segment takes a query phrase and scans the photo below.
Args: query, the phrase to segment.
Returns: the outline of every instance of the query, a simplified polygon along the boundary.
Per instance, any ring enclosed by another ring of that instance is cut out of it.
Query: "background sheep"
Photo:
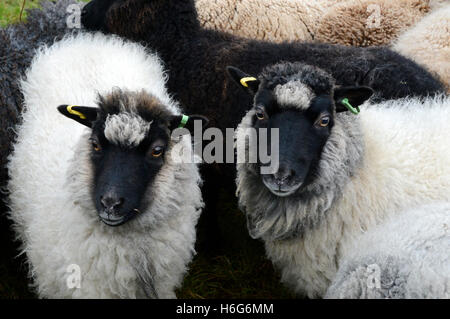
[[[234,65],[255,74],[260,72],[264,66],[283,60],[288,61],[301,61],[318,66],[332,73],[340,85],[360,84],[372,87],[376,92],[377,98],[383,99],[413,95],[425,96],[443,91],[442,85],[426,71],[411,61],[385,48],[359,48],[298,42],[277,44],[267,42],[242,39],[224,33],[201,29],[193,0],[169,1],[157,0],[146,2],[137,0],[119,1],[93,0],[83,8],[82,24],[88,29],[114,33],[135,40],[143,41],[158,52],[167,65],[170,74],[168,83],[170,91],[175,93],[184,105],[191,108],[193,113],[207,112],[214,125],[221,128],[235,127],[244,114],[251,100],[244,92],[232,85],[226,75],[225,70],[227,65]],[[186,86],[186,78],[191,79]]]
[[[319,41],[339,44],[359,46],[381,45],[389,43],[397,37],[399,33],[407,29],[416,23],[431,10],[430,0],[404,0],[400,1],[378,0],[351,0],[345,1],[325,0],[305,1],[295,0],[291,1],[277,0],[196,0],[196,5],[201,25],[208,29],[230,32],[235,35],[248,38],[265,40],[277,42],[302,40],[307,41]],[[371,19],[370,17],[379,14],[379,18]],[[380,23],[372,27],[373,22]]]
[[[202,204],[199,186],[200,178],[195,164],[177,164],[178,152],[190,150],[190,139],[183,138],[178,142],[170,140],[169,132],[180,124],[179,106],[168,96],[164,86],[166,79],[159,59],[154,54],[147,54],[142,46],[99,34],[69,37],[37,53],[22,85],[26,107],[8,167],[11,178],[9,183],[11,218],[30,264],[30,272],[40,297],[111,298],[175,297],[174,288],[179,285],[194,252],[195,228]],[[70,280],[71,265],[79,266],[81,278],[80,287],[70,289],[66,283]],[[60,112],[76,121],[64,120],[55,107],[68,102],[92,106],[96,104],[100,108],[59,106]],[[101,92],[99,100],[95,102],[97,92]],[[190,117],[187,128],[195,117]]]
[[[414,25],[424,17],[431,9],[429,0],[403,0],[399,1],[381,0],[346,0],[332,7],[316,20],[317,26],[315,33],[315,40],[332,43],[359,46],[383,45],[391,43],[403,31]]]
[[[448,122],[450,118],[450,99],[446,97],[422,99],[408,98],[364,106],[359,116],[351,114],[342,102],[345,97],[354,108],[370,97],[370,89],[363,87],[335,87],[333,78],[322,70],[299,63],[283,63],[266,68],[247,90],[254,99],[254,107],[243,119],[239,128],[279,128],[279,168],[277,173],[262,175],[259,170],[261,164],[237,164],[237,180],[239,203],[247,215],[250,236],[264,240],[268,257],[282,270],[282,281],[293,287],[297,293],[311,297],[322,297],[341,266],[342,258],[350,252],[354,241],[388,217],[404,209],[440,200],[450,200],[450,158]],[[250,75],[230,69],[231,76],[239,83],[242,78]],[[238,140],[243,138],[243,130],[238,135]],[[249,143],[255,142],[250,135]]]
[[[357,240],[350,256],[343,256],[344,261],[327,293],[325,297],[332,298],[403,298],[413,299],[434,298],[450,298],[450,203],[436,203],[401,212],[366,233]]]
[[[423,65],[433,72],[436,73],[447,87],[447,90],[450,90],[450,3],[444,6],[441,6],[439,10],[436,10],[422,20],[415,26],[407,31],[399,37],[393,46],[394,50],[412,59],[418,63]]]
[[[318,0],[306,2],[296,0],[292,1],[274,0],[196,0],[195,3],[198,13],[200,22],[203,27],[214,30],[228,32],[238,36],[254,39],[258,39],[277,42],[303,40],[310,41],[314,39],[314,35],[315,25],[327,8],[335,5],[338,1],[328,0]]]

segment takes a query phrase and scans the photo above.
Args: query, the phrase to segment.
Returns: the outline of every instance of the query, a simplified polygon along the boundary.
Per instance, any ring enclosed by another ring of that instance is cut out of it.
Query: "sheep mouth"
[[[114,227],[120,226],[126,223],[132,219],[136,216],[136,212],[130,212],[130,213],[120,217],[114,216],[105,212],[100,212],[99,215],[100,220],[105,224],[109,226]]]
[[[300,182],[294,185],[292,185],[287,188],[281,188],[266,181],[266,179],[262,178],[263,183],[268,190],[273,194],[279,197],[286,197],[291,195],[297,191],[302,185],[304,183]]]

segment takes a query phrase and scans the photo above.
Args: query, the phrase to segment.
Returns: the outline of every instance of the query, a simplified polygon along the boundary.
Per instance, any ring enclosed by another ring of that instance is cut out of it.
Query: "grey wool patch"
[[[147,135],[150,129],[151,123],[144,120],[139,115],[126,112],[123,112],[118,114],[108,115],[106,119],[104,132],[106,139],[110,142],[120,146],[131,147],[137,147]]]
[[[310,105],[311,101],[315,96],[312,90],[306,85],[299,80],[293,80],[284,84],[280,84],[275,87],[274,92],[277,101],[280,106],[294,107],[298,109],[303,110],[307,109]]]

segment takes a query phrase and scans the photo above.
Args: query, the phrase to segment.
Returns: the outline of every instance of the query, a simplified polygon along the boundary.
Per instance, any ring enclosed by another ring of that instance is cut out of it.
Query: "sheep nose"
[[[280,167],[278,171],[274,174],[274,178],[277,185],[280,187],[286,183],[288,181],[295,175],[295,171],[292,169],[288,168]]]
[[[109,212],[116,212],[124,202],[124,199],[113,193],[109,193],[104,196],[101,196],[100,199],[103,208]]]

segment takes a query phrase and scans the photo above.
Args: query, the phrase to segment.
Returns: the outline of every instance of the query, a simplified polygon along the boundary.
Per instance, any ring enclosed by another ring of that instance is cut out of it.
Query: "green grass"
[[[9,24],[16,23],[23,21],[26,21],[27,14],[26,9],[39,8],[39,3],[43,0],[25,0],[25,5],[23,0],[0,0],[0,27],[4,27]],[[22,13],[22,17],[20,17],[20,13],[22,9],[24,3],[24,8]],[[78,0],[83,2],[87,2],[90,0]]]
[[[0,5],[0,26],[3,27],[8,24],[20,22],[20,14],[23,3],[23,0],[1,0]],[[26,9],[35,8],[39,6],[40,0],[26,0],[25,5],[22,16],[22,21],[26,20]]]
[[[214,257],[200,253],[196,256],[191,264],[187,275],[182,286],[176,293],[179,298],[283,298],[290,298],[295,297],[279,283],[279,276],[273,269],[271,262],[266,259],[263,246],[260,242],[251,239],[248,235],[243,214],[236,208],[236,197],[222,190],[219,207],[221,233],[225,243],[222,251]],[[23,258],[15,258],[17,251],[16,245],[11,243],[12,233],[7,225],[0,225],[0,242],[1,246],[0,263],[0,299],[7,298],[31,298],[36,297],[28,290],[28,282],[26,278],[26,270],[23,264]],[[23,0],[0,0],[0,27],[20,22],[20,13]],[[40,0],[26,0],[25,9],[39,7]],[[26,21],[26,11],[24,10],[21,21]]]

